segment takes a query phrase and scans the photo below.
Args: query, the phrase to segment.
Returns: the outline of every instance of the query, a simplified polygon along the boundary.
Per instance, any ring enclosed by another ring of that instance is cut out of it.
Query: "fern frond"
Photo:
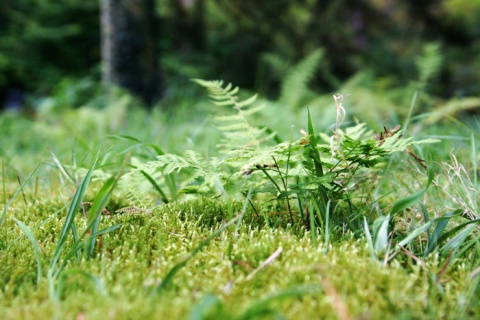
[[[207,89],[210,98],[213,103],[218,106],[228,106],[233,108],[237,113],[233,115],[214,117],[218,130],[221,131],[224,137],[218,147],[222,153],[232,156],[233,154],[237,155],[239,151],[243,152],[249,147],[253,147],[258,148],[261,143],[271,138],[271,135],[266,135],[265,130],[251,125],[247,118],[261,111],[263,107],[262,105],[251,105],[258,99],[256,94],[242,101],[237,95],[239,91],[238,87],[233,87],[230,83],[224,87],[223,81],[208,81],[197,79],[192,80]]]
[[[283,81],[281,86],[280,103],[288,106],[295,107],[297,106],[301,99],[305,94],[307,90],[307,85],[313,76],[323,56],[323,51],[319,49],[313,52],[292,68]]]
[[[441,68],[442,64],[442,56],[439,43],[428,43],[423,49],[423,54],[416,59],[416,63],[419,74],[419,81],[421,85],[425,85],[430,79],[438,74]]]

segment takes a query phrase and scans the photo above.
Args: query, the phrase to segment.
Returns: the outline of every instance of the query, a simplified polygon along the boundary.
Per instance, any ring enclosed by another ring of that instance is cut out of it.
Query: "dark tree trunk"
[[[147,107],[151,108],[155,102],[159,99],[161,90],[161,77],[158,65],[157,34],[157,20],[155,12],[155,0],[101,0],[102,5],[101,12],[102,38],[103,82],[107,85],[115,84],[129,91],[143,100]]]

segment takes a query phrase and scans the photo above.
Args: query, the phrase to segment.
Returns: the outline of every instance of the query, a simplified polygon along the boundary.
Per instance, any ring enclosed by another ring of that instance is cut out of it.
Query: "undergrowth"
[[[196,119],[196,125],[152,113],[149,127],[139,120],[146,116],[136,109],[135,116],[128,116],[128,99],[117,100],[118,109],[62,111],[51,118],[41,112],[33,132],[46,141],[58,140],[78,120],[76,147],[67,156],[64,145],[41,154],[45,161],[25,175],[25,168],[34,168],[29,152],[43,148],[40,141],[32,142],[14,130],[25,131],[33,122],[22,118],[16,130],[10,121],[12,114],[1,119],[2,143],[10,141],[3,135],[13,135],[9,145],[1,150],[0,268],[1,294],[0,314],[7,319],[40,317],[63,318],[138,318],[171,317],[249,319],[264,316],[318,318],[476,318],[480,313],[478,300],[479,256],[478,131],[465,124],[463,137],[449,126],[428,135],[421,132],[436,115],[415,116],[414,107],[430,99],[426,86],[441,62],[438,45],[429,45],[418,60],[419,79],[403,92],[414,93],[403,125],[379,123],[377,114],[374,123],[362,123],[346,112],[346,97],[335,93],[323,120],[315,103],[304,109],[305,103],[315,101],[306,86],[323,54],[316,50],[287,75],[278,101],[265,101],[255,95],[245,95],[235,86],[218,81],[193,80],[206,89],[215,107],[212,118]],[[469,148],[452,151],[446,160],[444,147],[461,143]],[[118,129],[129,123],[131,128],[119,134]],[[218,131],[208,129],[210,119]],[[390,95],[384,101],[395,100]]]

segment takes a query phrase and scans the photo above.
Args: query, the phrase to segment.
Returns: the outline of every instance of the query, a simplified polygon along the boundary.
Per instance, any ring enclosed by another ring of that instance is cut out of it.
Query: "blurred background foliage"
[[[159,19],[159,60],[163,75],[165,98],[185,95],[188,78],[221,79],[258,92],[273,99],[280,96],[281,84],[293,66],[320,47],[323,55],[309,84],[312,89],[322,93],[337,92],[344,87],[351,91],[362,86],[370,91],[390,94],[385,103],[405,105],[403,99],[395,99],[395,88],[408,87],[414,81],[421,79],[416,58],[423,53],[428,43],[435,43],[442,58],[436,78],[429,88],[429,93],[441,101],[457,98],[480,96],[480,1],[464,0],[296,0],[156,0],[156,8]],[[1,0],[0,5],[0,97],[4,107],[14,107],[19,104],[35,105],[51,96],[59,96],[62,104],[77,108],[99,93],[101,53],[100,36],[100,0]]]

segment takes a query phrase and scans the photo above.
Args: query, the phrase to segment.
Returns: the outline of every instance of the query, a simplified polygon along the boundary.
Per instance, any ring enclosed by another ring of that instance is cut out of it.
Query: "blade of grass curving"
[[[86,175],[78,187],[74,195],[66,217],[65,222],[59,237],[57,243],[49,268],[51,273],[54,274],[54,270],[58,262],[59,258],[68,236],[68,232],[71,230],[74,223],[74,218],[76,214],[79,210],[85,194],[91,179],[98,160],[98,153],[95,158]]]
[[[474,246],[479,244],[477,243],[478,239],[477,238],[473,238],[472,240],[466,241],[460,245],[459,250],[456,251],[456,252],[452,258],[452,260],[457,258],[458,257],[466,257],[467,252]],[[474,258],[471,260],[475,260]]]
[[[76,179],[75,178],[61,163],[55,155],[56,154],[51,153],[54,162],[58,169],[62,175],[73,183],[75,184],[76,183]]]
[[[438,243],[441,243],[453,237],[465,227],[471,224],[473,224],[480,223],[480,219],[475,219],[477,220],[470,220],[454,227],[447,232],[443,233],[440,237],[439,236]]]
[[[63,291],[69,276],[70,277],[76,275],[80,275],[91,283],[96,290],[103,296],[107,296],[107,290],[103,281],[94,275],[86,271],[78,269],[73,270],[69,270],[62,273],[59,279],[58,283],[58,287],[57,289],[60,296]]]
[[[413,240],[421,234],[427,230],[432,226],[432,221],[430,221],[412,231],[407,237],[398,243],[397,244],[397,249],[400,249],[402,247],[404,247]]]
[[[12,217],[12,218],[20,228],[28,239],[32,245],[37,263],[37,286],[40,282],[42,273],[41,254],[41,251],[37,241],[35,237],[29,227],[25,225],[22,221],[19,220],[14,217]]]
[[[221,301],[215,295],[211,294],[207,294],[194,306],[188,318],[190,320],[203,320],[207,311],[211,309],[216,306],[221,305]]]
[[[390,219],[390,215],[386,215],[388,216],[382,216],[376,219],[375,223],[374,224],[374,229],[375,244],[374,249],[377,254],[383,253],[387,247],[388,245],[388,230]]]
[[[324,176],[323,166],[322,164],[319,150],[317,149],[318,141],[315,133],[311,116],[309,109],[307,107],[308,117],[308,133],[310,141],[308,145],[309,150],[308,152],[308,156],[313,162],[315,171],[315,175],[318,179]],[[322,184],[318,184],[318,191],[320,195],[322,210],[326,208],[329,198],[327,192]]]
[[[137,144],[127,149],[122,152],[123,153],[127,152],[129,150],[138,146],[147,146],[153,149],[156,153],[156,155],[164,155],[165,153],[161,148],[154,144],[148,143],[144,143],[140,140],[132,136],[126,135],[111,135],[107,138],[122,140],[131,141],[136,143]]]
[[[407,115],[404,122],[403,129],[405,133],[407,129],[411,119],[416,102],[420,92],[419,93],[419,89],[416,89],[412,98]]]
[[[318,213],[318,217],[321,219],[322,216],[319,209],[317,204],[313,196],[312,197],[312,198],[309,205],[309,219],[310,237],[311,235],[312,242],[315,248],[317,247],[317,227],[315,218],[315,214],[314,213],[316,209]],[[323,220],[320,221],[323,223]]]
[[[87,226],[82,236],[83,239],[87,232],[91,232],[89,244],[87,249],[88,253],[88,257],[92,257],[95,246],[96,240],[95,234],[97,233],[99,221],[103,210],[107,205],[110,200],[111,196],[116,185],[121,177],[129,159],[128,155],[124,160],[124,161],[116,176],[109,178],[102,187],[97,193],[95,197],[89,212]]]
[[[290,288],[275,294],[268,296],[260,301],[256,302],[251,306],[242,314],[238,318],[239,320],[256,319],[258,316],[274,312],[276,311],[271,309],[270,304],[275,301],[301,297],[308,294],[312,294],[320,292],[322,290],[317,286],[310,285],[312,286],[306,286]]]
[[[167,203],[169,202],[167,197],[166,195],[161,188],[153,178],[147,173],[143,170],[140,170],[140,172],[150,183],[154,188],[160,195],[161,196],[161,200],[165,203]]]
[[[178,200],[179,196],[178,195],[178,191],[175,176],[173,173],[165,176],[165,182],[170,192],[170,195],[173,201],[174,201]]]
[[[39,163],[32,173],[31,173],[25,181],[20,186],[9,201],[5,203],[5,205],[0,216],[0,226],[4,223],[7,210],[16,197],[21,193],[24,188],[31,179],[38,169],[40,167],[41,163]],[[6,194],[4,190],[5,196],[5,201],[6,199]],[[5,190],[5,185],[4,188]]]
[[[439,243],[439,239],[444,231],[446,227],[452,218],[457,216],[462,212],[458,209],[447,213],[442,217],[434,219],[434,221],[436,224],[432,234],[428,236],[428,241],[427,248],[424,254],[424,258],[431,253],[438,247]]]
[[[328,252],[329,245],[330,241],[330,235],[331,237],[330,230],[331,226],[330,207],[331,202],[330,199],[327,203],[327,205],[325,215],[325,231],[324,229],[325,238],[324,236],[325,246],[324,254],[327,254]]]
[[[107,205],[114,187],[116,183],[116,177],[110,177],[104,184],[95,197],[91,207],[88,215],[87,226],[82,234],[81,238],[85,237],[87,233],[91,232],[89,239],[86,239],[87,243],[86,253],[88,258],[92,257],[95,246],[96,241],[96,237],[93,235],[97,232],[102,212],[102,211]]]
[[[310,141],[309,146],[310,149],[309,154],[314,163],[315,172],[317,177],[322,177],[324,173],[320,157],[320,154],[317,148],[317,137],[316,137],[311,117],[309,109],[307,107],[308,117],[308,133]]]
[[[183,260],[172,267],[165,276],[162,280],[160,284],[153,289],[151,295],[152,298],[157,295],[161,293],[172,281],[174,277],[182,268],[186,266],[187,262],[206,246],[215,238],[243,217],[243,214],[239,214],[239,215],[223,225],[218,229],[210,236],[205,240],[203,241],[186,256]]]
[[[154,188],[160,195],[161,196],[161,200],[165,203],[168,203],[169,201],[166,195],[162,189],[151,175],[149,175],[146,171],[142,170],[139,170],[139,171],[150,183]],[[130,164],[128,166],[135,169],[138,169],[138,167],[134,165]],[[164,178],[167,179],[167,177]]]
[[[279,194],[282,194],[282,191],[278,184],[275,181],[271,176],[266,170],[266,169],[260,166],[259,168],[265,175],[268,179],[269,180],[270,180],[277,190]]]
[[[58,266],[58,267],[53,275],[53,278],[56,278],[61,272],[67,264],[70,259],[74,256],[79,256],[79,252],[87,245],[85,241],[79,241],[74,244],[74,245],[72,249],[67,253],[62,261]],[[99,236],[116,230],[122,226],[122,223],[109,227],[101,230],[91,235],[95,238]]]
[[[457,251],[465,241],[467,238],[472,232],[472,230],[477,226],[473,225],[470,225],[457,234],[450,240],[445,244],[441,250],[441,252],[445,254],[451,250],[453,250]]]
[[[433,180],[434,174],[433,170],[430,168],[432,167],[429,163],[428,168],[428,179],[427,183],[425,187],[419,191],[412,194],[402,199],[395,202],[390,211],[390,215],[394,215],[410,207],[420,200],[428,189],[430,185]]]
[[[372,258],[377,258],[376,255],[373,244],[372,236],[371,235],[366,217],[364,215],[364,226],[365,234],[369,250],[370,254],[371,254]]]

